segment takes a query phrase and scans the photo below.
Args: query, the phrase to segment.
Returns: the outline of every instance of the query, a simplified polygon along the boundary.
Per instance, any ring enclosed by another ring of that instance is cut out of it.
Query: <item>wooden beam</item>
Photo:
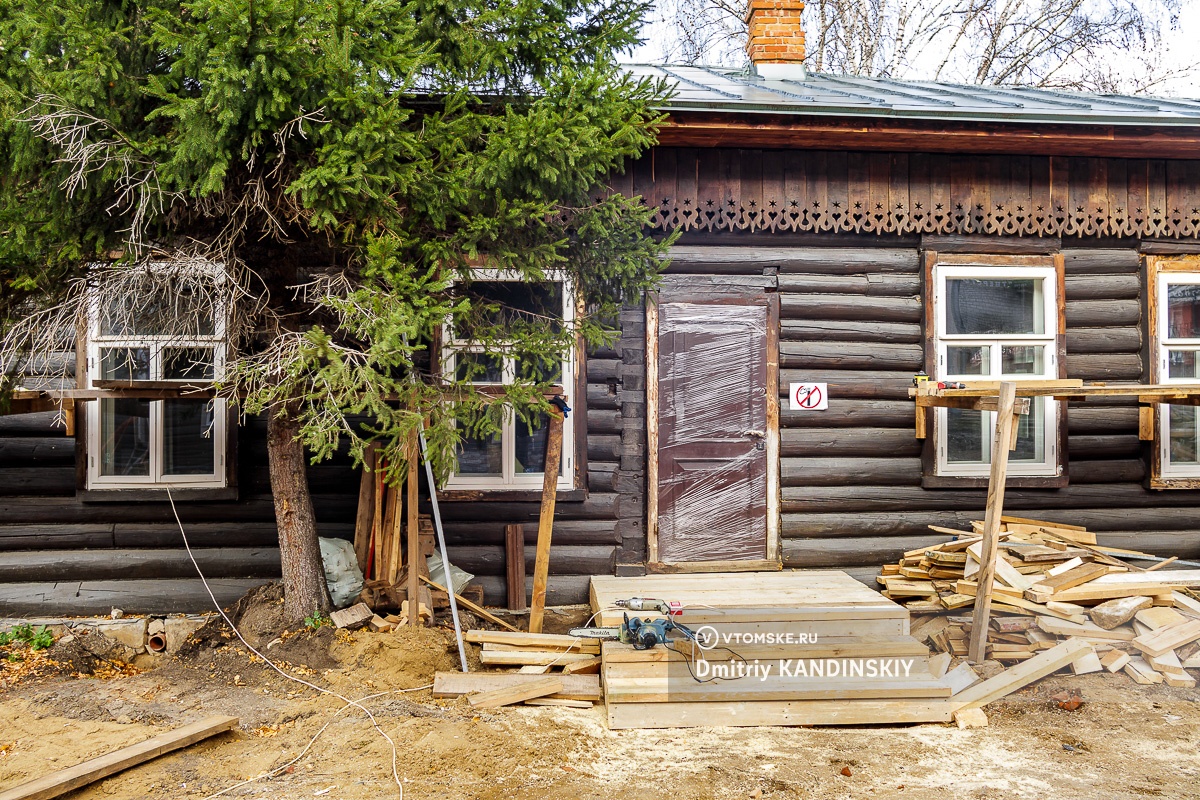
[[[356,516],[354,544],[355,554],[359,568],[365,575],[375,512],[375,492],[378,444],[373,442],[368,446],[364,452]]]
[[[983,535],[978,588],[973,615],[973,625],[969,651],[969,660],[973,663],[980,663],[985,660],[990,611],[992,586],[994,580],[999,549],[998,544],[1012,430],[1015,420],[1013,413],[1016,387],[1012,382],[1005,382],[1000,385],[997,424],[991,456],[991,470]]]
[[[982,706],[1008,695],[1026,685],[1070,664],[1087,652],[1093,652],[1092,646],[1086,642],[1078,639],[1070,639],[1052,648],[1044,651],[997,675],[962,691],[949,700],[955,709]]]
[[[562,680],[556,676],[549,676],[533,681],[516,682],[511,685],[502,687],[470,696],[469,701],[474,709],[490,709],[512,704],[561,692],[563,688]]]
[[[557,484],[559,476],[563,433],[563,414],[556,410],[551,410],[548,415],[549,423],[544,471],[544,483],[540,512],[534,573],[534,580],[530,608],[529,631],[535,633],[540,633],[542,629],[547,586]]]
[[[410,434],[407,446],[408,464],[406,508],[408,573],[407,578],[407,593],[409,599],[419,602],[421,564],[423,557],[420,552],[418,493],[418,465],[420,454],[418,433],[416,429]],[[410,627],[421,625],[420,614],[409,614]],[[449,565],[444,565],[447,580],[449,583]]]
[[[239,721],[237,717],[214,716],[68,768],[45,775],[0,793],[0,800],[46,800],[57,797],[167,753],[190,745],[237,727]]]
[[[518,628],[493,615],[484,608],[478,605],[459,594],[455,593],[455,597],[460,604],[475,614],[510,631],[516,632],[520,632]],[[422,575],[419,579],[434,589],[445,592],[448,592],[447,588]]]
[[[505,532],[506,579],[507,606],[510,611],[522,611],[526,609],[524,539],[524,526],[518,523],[506,525]]]

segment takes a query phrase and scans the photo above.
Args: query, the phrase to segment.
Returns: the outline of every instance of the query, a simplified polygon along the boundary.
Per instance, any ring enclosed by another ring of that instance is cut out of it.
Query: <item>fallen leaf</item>
[[[852,776],[852,772],[848,766],[842,768],[841,773],[842,775],[847,777]]]

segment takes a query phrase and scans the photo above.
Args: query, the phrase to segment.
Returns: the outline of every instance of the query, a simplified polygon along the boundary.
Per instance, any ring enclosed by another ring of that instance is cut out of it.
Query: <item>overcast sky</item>
[[[1200,60],[1200,0],[1184,0],[1177,28],[1166,33],[1164,62],[1171,67],[1181,67],[1190,62],[1194,63]],[[631,62],[661,63],[664,43],[674,35],[671,25],[661,20],[661,14],[652,14],[650,21],[643,33],[649,41],[624,60]],[[1163,90],[1154,92],[1159,94],[1200,99],[1200,73],[1194,71],[1190,76],[1173,80],[1163,85]],[[709,63],[720,63],[719,59],[711,59]]]

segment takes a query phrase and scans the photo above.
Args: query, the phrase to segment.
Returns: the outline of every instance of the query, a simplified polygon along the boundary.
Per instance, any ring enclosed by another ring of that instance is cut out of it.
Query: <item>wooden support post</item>
[[[366,572],[375,512],[375,494],[377,454],[378,448],[377,443],[370,443],[364,453],[358,500],[354,542],[354,548],[359,569],[365,574]]]
[[[386,485],[384,481],[384,473],[386,466],[386,459],[376,452],[376,470],[374,474],[374,511],[372,521],[370,540],[367,550],[366,567],[364,571],[364,576],[368,581],[377,577],[379,573],[380,553],[384,521],[384,499],[386,492]]]
[[[1016,385],[1008,381],[1000,384],[997,422],[992,452],[990,478],[982,543],[981,559],[969,650],[969,662],[980,663],[985,660],[990,613],[991,596],[999,548],[998,543],[1010,448],[1013,442],[1012,435],[1016,420],[1014,409]]]
[[[505,533],[507,607],[510,611],[523,611],[526,607],[525,583],[524,526],[520,524],[511,524],[506,526]]]
[[[418,496],[418,462],[421,456],[417,433],[415,429],[408,439],[408,463],[406,507],[407,515],[407,548],[408,558],[407,595],[410,600],[410,608],[419,601],[420,579],[420,567],[423,560],[420,547]],[[419,613],[409,615],[410,626],[417,626],[421,624]]]
[[[553,408],[549,413],[549,424],[544,471],[544,482],[541,502],[536,552],[533,587],[530,608],[529,631],[533,633],[541,633],[547,586],[553,522],[561,457],[563,426],[563,414]]]

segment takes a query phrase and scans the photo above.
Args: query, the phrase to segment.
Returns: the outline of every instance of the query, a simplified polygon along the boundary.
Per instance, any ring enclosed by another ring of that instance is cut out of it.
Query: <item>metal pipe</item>
[[[452,579],[444,532],[437,498],[434,474],[428,454],[428,448],[424,433],[424,424],[420,421],[418,430],[421,454],[424,462],[433,515],[444,571],[444,578],[451,610],[462,670],[465,673],[469,672],[464,643],[458,611],[456,597]]]

